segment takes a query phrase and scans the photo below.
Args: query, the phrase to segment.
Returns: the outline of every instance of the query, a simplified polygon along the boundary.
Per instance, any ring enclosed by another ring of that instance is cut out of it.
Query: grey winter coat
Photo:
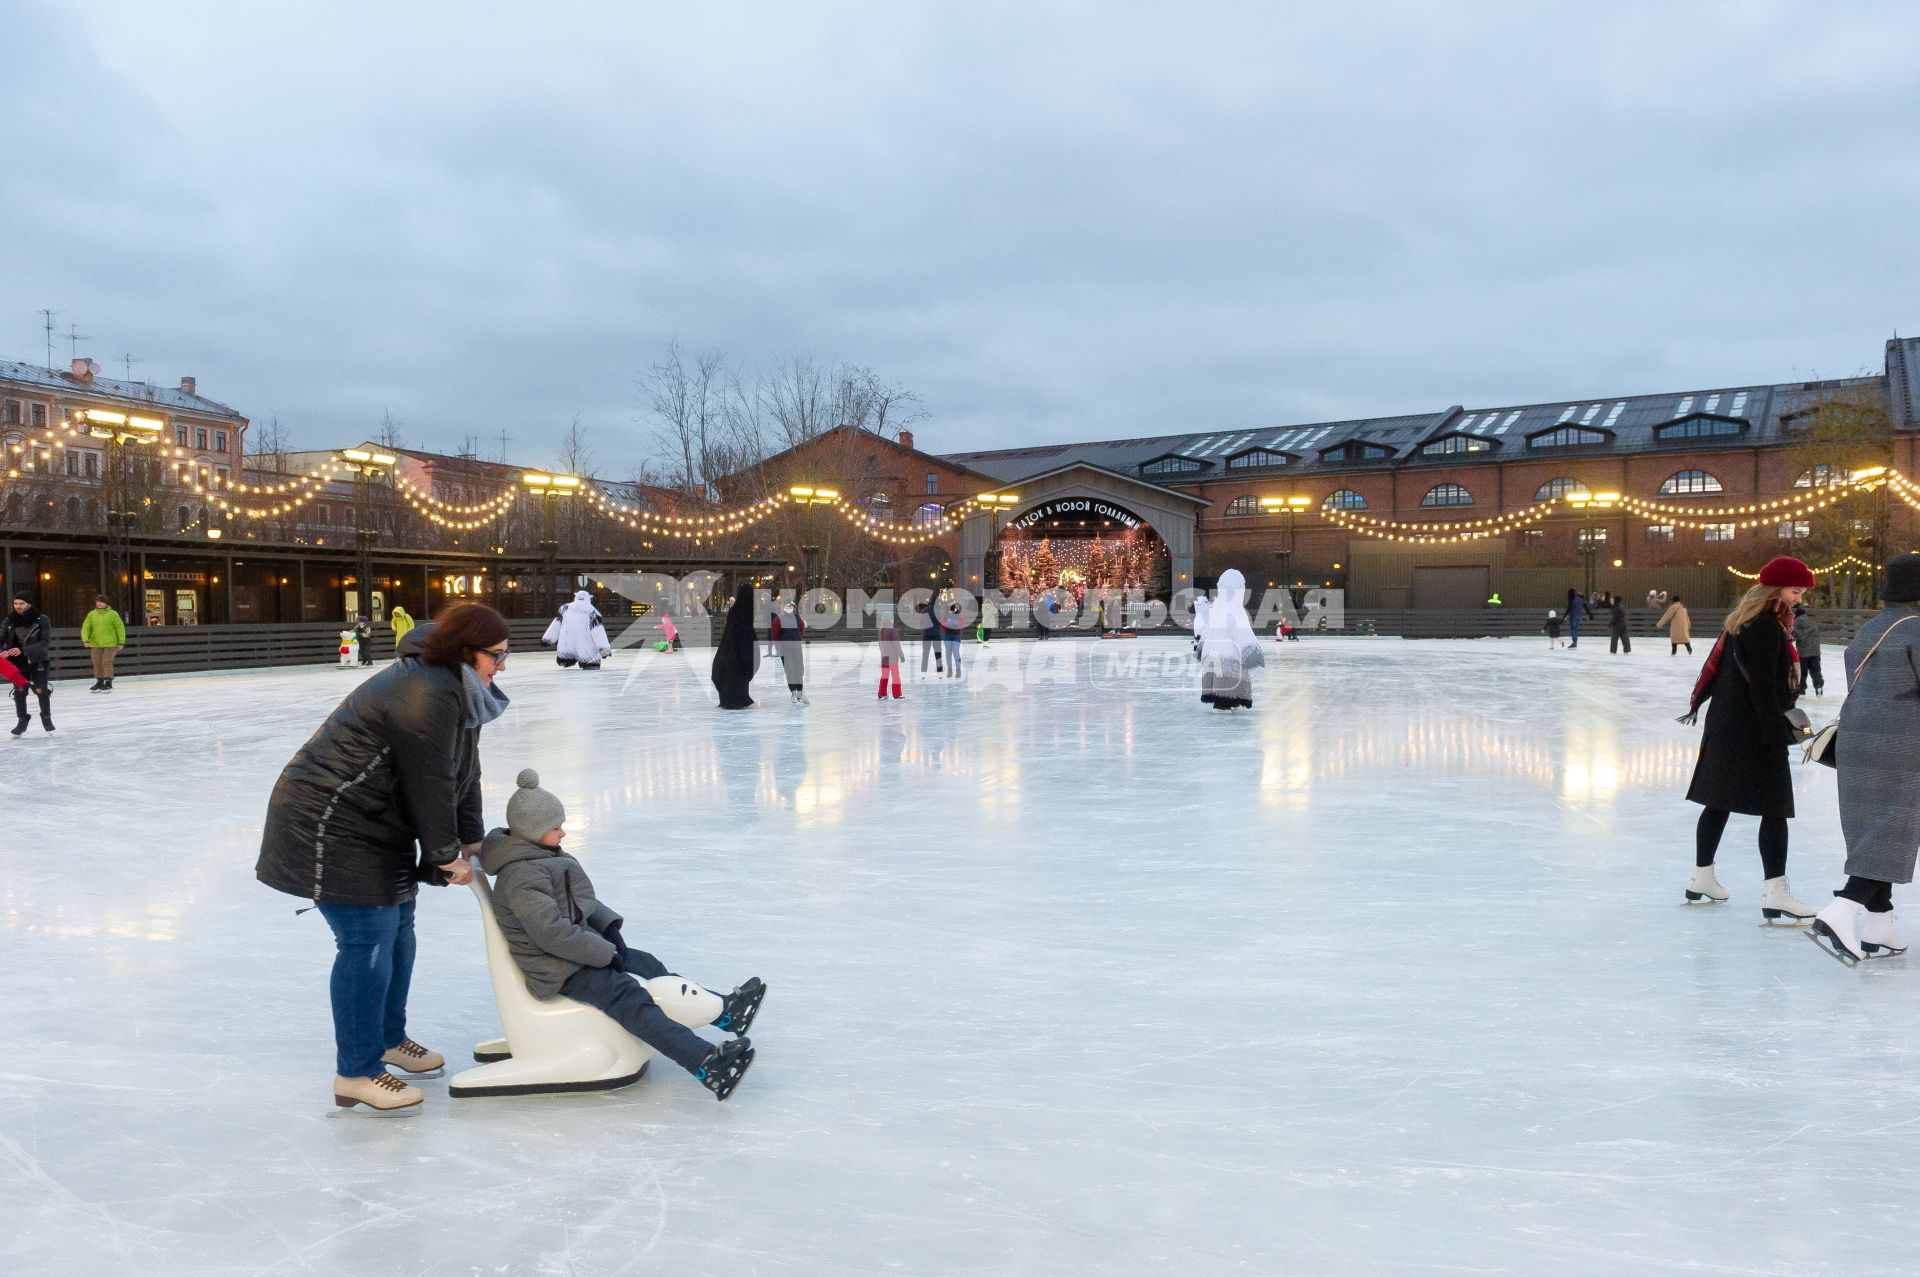
[[[1887,607],[1860,629],[1844,654],[1850,692],[1841,712],[1837,779],[1840,818],[1847,849],[1847,874],[1893,883],[1911,883],[1920,842],[1920,618],[1894,627],[1905,618],[1919,618],[1920,608],[1901,603]],[[1861,664],[1884,635],[1885,639],[1861,672]]]
[[[491,901],[503,936],[533,995],[543,998],[557,996],[566,979],[582,968],[608,966],[618,949],[600,933],[622,921],[619,915],[596,898],[590,880],[577,860],[564,852],[497,828],[486,834],[481,853],[481,867],[494,878]]]
[[[1821,654],[1821,630],[1818,622],[1810,611],[1796,617],[1793,629],[1793,642],[1803,664],[1809,657],[1818,658]]]

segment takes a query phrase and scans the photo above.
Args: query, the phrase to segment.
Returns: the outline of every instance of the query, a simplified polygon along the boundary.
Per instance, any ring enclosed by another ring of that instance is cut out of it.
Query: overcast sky
[[[237,4],[0,0],[0,358],[43,359],[40,307],[58,310],[60,365],[70,321],[108,372],[172,385],[182,373],[255,420],[277,415],[304,447],[364,438],[389,407],[411,443],[452,449],[469,433],[523,463],[550,463],[557,436],[578,413],[606,473],[619,475],[651,449],[636,379],[669,339],[761,365],[795,352],[867,365],[921,393],[920,446],[938,452],[1873,372],[1891,331],[1920,332],[1920,8],[1910,4],[1389,5],[853,4]]]

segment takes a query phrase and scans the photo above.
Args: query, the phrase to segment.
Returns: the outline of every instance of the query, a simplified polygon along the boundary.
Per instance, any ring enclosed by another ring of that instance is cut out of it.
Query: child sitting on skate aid
[[[482,844],[481,865],[494,879],[492,902],[501,933],[533,996],[544,998],[560,995],[599,1008],[635,1037],[687,1070],[722,1101],[729,1097],[753,1061],[754,1050],[746,1034],[767,989],[755,976],[722,998],[668,971],[652,954],[627,948],[621,934],[621,917],[599,900],[579,861],[560,850],[566,809],[555,795],[539,788],[538,773],[528,768],[518,775],[516,792],[507,804],[507,828],[491,830]],[[714,1025],[737,1036],[717,1047],[693,1032],[688,1023]]]

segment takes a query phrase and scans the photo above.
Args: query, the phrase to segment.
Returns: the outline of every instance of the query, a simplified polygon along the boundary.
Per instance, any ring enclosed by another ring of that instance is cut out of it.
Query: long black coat
[[[1795,738],[1783,715],[1793,704],[1792,659],[1786,633],[1775,616],[1764,612],[1727,641],[1711,693],[1698,761],[1686,798],[1704,806],[1757,816],[1794,817],[1795,811],[1788,752]]]
[[[390,905],[413,897],[419,881],[439,881],[435,867],[453,862],[462,843],[478,842],[484,837],[478,753],[479,728],[465,727],[466,708],[460,673],[415,658],[424,625],[407,635],[400,660],[357,686],[285,767],[271,795],[256,872],[260,882],[296,897],[354,905]]]
[[[758,667],[759,657],[752,612],[753,598],[751,585],[741,585],[727,614],[713,661],[711,677],[719,696],[720,707],[724,709],[743,709],[752,707],[754,703],[749,691],[751,680]]]

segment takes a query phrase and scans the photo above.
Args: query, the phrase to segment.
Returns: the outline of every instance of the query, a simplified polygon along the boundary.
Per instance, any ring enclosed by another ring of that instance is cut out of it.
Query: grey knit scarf
[[[508,697],[496,687],[482,681],[472,666],[464,664],[460,666],[465,713],[464,726],[468,728],[478,728],[490,723],[504,713],[510,702]]]

